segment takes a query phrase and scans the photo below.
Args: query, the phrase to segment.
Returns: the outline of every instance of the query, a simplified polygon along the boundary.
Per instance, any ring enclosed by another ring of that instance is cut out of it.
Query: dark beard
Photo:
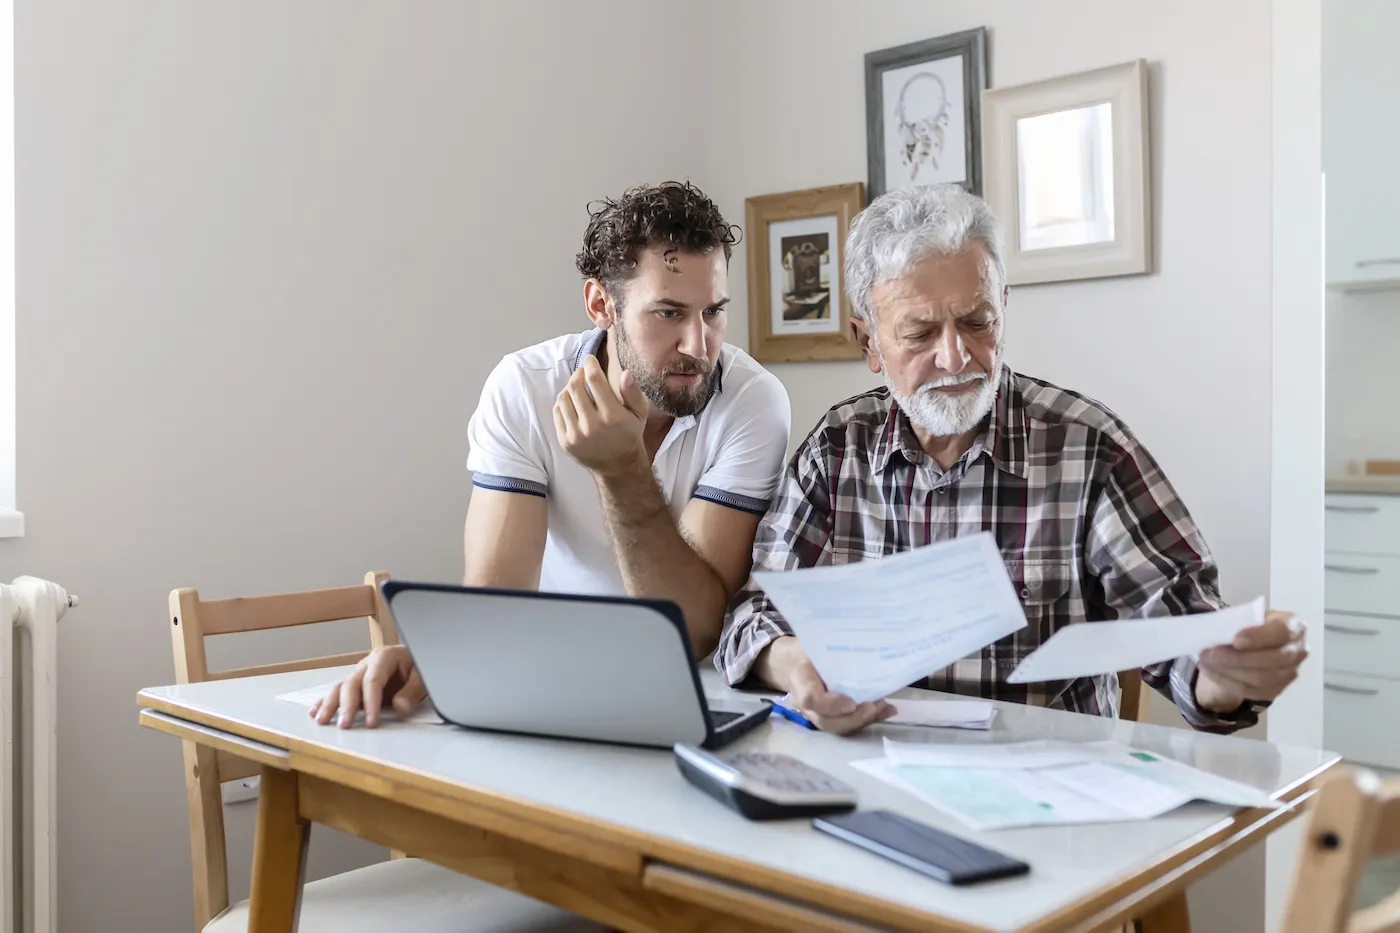
[[[632,376],[639,389],[653,408],[668,416],[677,418],[695,415],[702,411],[712,396],[715,383],[715,370],[707,360],[696,361],[687,368],[672,367],[660,373],[651,371],[639,357],[619,321],[612,330],[616,338],[614,347],[619,362]],[[664,379],[668,374],[695,373],[703,377],[695,385],[673,390],[667,387]]]

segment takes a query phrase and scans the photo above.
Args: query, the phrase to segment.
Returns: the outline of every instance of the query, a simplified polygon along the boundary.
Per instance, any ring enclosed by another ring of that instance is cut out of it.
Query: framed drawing
[[[986,29],[980,28],[868,53],[865,57],[868,178],[867,189],[871,200],[892,189],[908,185],[955,183],[981,195],[980,124],[981,93],[987,86]]]
[[[1008,285],[1117,276],[1151,271],[1149,131],[1146,62],[1137,61],[1034,83],[985,91],[983,98],[985,136],[983,148],[986,200],[1002,220]]]
[[[863,204],[863,184],[856,183],[754,197],[746,200],[746,218],[750,354],[759,361],[778,362],[859,359],[862,355],[850,331],[851,308],[841,283],[847,231]]]

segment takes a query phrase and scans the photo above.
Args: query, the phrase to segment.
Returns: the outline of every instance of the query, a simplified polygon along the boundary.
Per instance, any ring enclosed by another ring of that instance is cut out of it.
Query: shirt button
[[[939,487],[936,492],[941,495],[946,493],[946,487]]]
[[[1020,594],[1023,599],[1028,599],[1031,595],[1031,590],[1027,587],[1023,587],[1020,592]]]

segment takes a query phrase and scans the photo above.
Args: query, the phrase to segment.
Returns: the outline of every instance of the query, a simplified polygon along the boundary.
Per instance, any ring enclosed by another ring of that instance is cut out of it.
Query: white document
[[[1129,821],[1153,819],[1196,799],[1236,807],[1277,807],[1264,791],[1190,767],[1154,753],[1111,742],[1076,743],[1041,741],[995,745],[945,745],[886,741],[887,758],[852,763],[859,769],[916,796],[978,831],[1035,825]]]
[[[446,721],[439,717],[431,704],[426,700],[406,716],[402,716],[388,704],[384,704],[381,709],[381,721],[398,721],[410,723],[442,724]],[[290,702],[308,709],[313,707],[317,701],[325,696],[336,681],[326,683],[279,695],[275,699],[282,701]],[[359,710],[356,716],[356,723],[363,722],[363,710]]]
[[[995,717],[996,710],[992,703],[985,701],[966,701],[926,700],[895,698],[889,701],[896,707],[896,714],[884,722],[896,724],[979,730],[989,730]]]
[[[1025,683],[1091,676],[1132,669],[1185,656],[1195,656],[1209,647],[1231,644],[1240,630],[1263,623],[1265,613],[1263,597],[1246,604],[1214,612],[1137,620],[1078,623],[1062,628],[1018,665],[1008,677],[1010,683]]]
[[[1097,759],[1084,750],[1084,745],[1055,740],[1041,740],[1009,743],[957,744],[902,742],[885,737],[883,744],[887,758],[897,764],[986,769],[1031,769],[1081,763]]]
[[[1024,614],[992,535],[984,532],[872,560],[780,572],[757,572],[754,578],[789,623],[828,689],[864,703],[885,697],[1027,625]]]

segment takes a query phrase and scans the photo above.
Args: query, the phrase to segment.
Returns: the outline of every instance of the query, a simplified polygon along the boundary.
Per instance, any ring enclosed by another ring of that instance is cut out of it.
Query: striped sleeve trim
[[[761,517],[766,513],[770,503],[766,500],[737,494],[709,486],[697,486],[693,494],[693,497],[757,515]]]
[[[518,478],[489,474],[478,473],[473,475],[473,485],[486,489],[508,492],[527,494],[547,498],[547,484]]]

